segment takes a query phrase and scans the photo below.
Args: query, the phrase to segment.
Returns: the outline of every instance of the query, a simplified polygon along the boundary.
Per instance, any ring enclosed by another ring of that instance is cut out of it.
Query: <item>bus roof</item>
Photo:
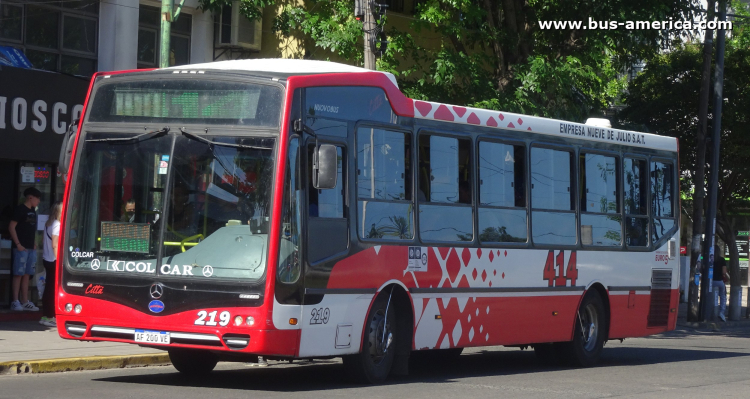
[[[231,60],[179,66],[171,67],[165,69],[188,70],[192,70],[196,69],[205,70],[225,70],[259,72],[286,75],[301,75],[335,73],[366,73],[379,72],[385,75],[398,88],[397,82],[393,74],[386,72],[369,70],[364,68],[339,63],[324,61],[297,59],[243,59],[241,60]]]

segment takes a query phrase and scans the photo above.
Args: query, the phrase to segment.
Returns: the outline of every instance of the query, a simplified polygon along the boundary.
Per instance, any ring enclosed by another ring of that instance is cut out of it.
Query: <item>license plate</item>
[[[169,332],[158,331],[142,330],[135,330],[135,336],[134,338],[135,342],[139,342],[153,344],[170,344],[170,337]]]

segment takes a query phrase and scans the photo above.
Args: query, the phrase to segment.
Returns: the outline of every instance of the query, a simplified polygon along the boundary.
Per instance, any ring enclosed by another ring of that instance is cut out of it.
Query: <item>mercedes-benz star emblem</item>
[[[213,274],[213,267],[209,265],[205,265],[203,268],[202,272],[205,277],[211,277]]]
[[[156,283],[157,284],[153,284],[150,288],[150,296],[154,299],[158,299],[162,297],[164,290],[163,285]]]

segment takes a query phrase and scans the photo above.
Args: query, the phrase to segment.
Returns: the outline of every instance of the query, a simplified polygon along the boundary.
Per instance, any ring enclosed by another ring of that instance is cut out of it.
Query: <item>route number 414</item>
[[[559,251],[558,255],[554,257],[554,251],[550,250],[548,254],[543,273],[543,279],[548,281],[548,287],[563,287],[567,285],[567,280],[571,281],[571,286],[575,286],[578,275],[578,271],[576,261],[576,251],[570,251],[567,268],[564,267],[564,250]]]

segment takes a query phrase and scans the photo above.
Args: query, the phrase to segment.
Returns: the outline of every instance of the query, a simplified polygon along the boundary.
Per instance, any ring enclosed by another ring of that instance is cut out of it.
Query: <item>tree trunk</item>
[[[706,29],[703,53],[703,63],[702,80],[700,92],[698,116],[699,121],[696,136],[696,160],[693,180],[695,187],[693,198],[693,226],[691,244],[689,297],[688,304],[688,321],[698,321],[699,317],[698,296],[698,286],[693,282],[697,271],[698,260],[701,254],[701,236],[703,232],[703,216],[705,192],[705,169],[707,118],[710,83],[711,60],[713,44],[713,30]],[[715,0],[709,0],[707,7],[709,20],[713,18],[715,6]]]

